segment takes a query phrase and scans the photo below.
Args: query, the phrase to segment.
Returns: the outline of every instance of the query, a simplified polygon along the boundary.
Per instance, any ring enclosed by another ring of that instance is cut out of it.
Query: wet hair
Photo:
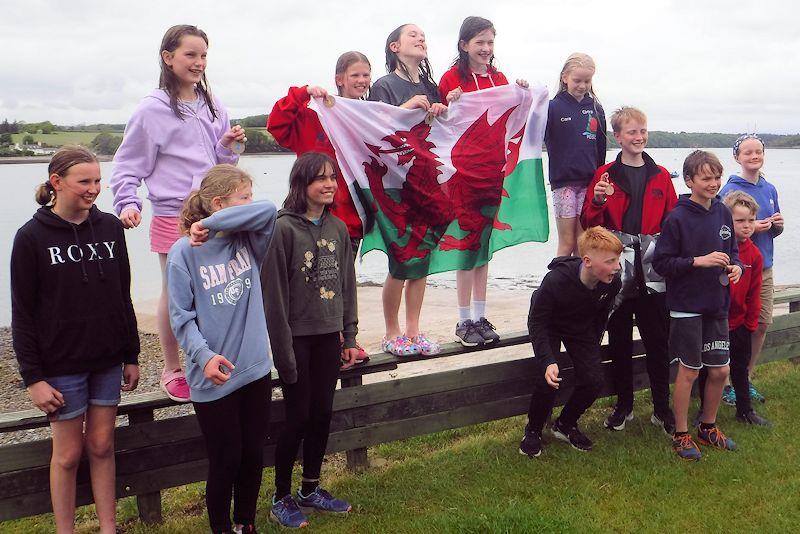
[[[192,192],[186,200],[179,217],[179,226],[181,233],[188,233],[192,224],[209,216],[214,212],[212,202],[215,197],[227,197],[233,194],[244,185],[252,185],[252,178],[244,170],[229,164],[220,164],[211,168],[201,182],[199,190]]]
[[[709,152],[701,150],[694,150],[685,160],[683,166],[683,176],[685,181],[689,181],[707,167],[710,171],[716,175],[721,176],[723,171],[723,167],[717,156]]]
[[[578,238],[577,247],[578,245],[578,254],[582,257],[593,251],[603,251],[612,252],[616,254],[621,254],[623,250],[623,246],[620,240],[616,236],[606,229],[600,226],[596,226],[588,229]]]
[[[95,155],[83,146],[75,145],[63,145],[52,157],[48,166],[48,179],[37,187],[35,193],[35,199],[38,204],[44,206],[51,204],[55,205],[56,192],[49,180],[49,176],[55,174],[63,177],[67,176],[69,169],[75,165],[83,163],[97,163],[98,161]]]
[[[178,97],[180,82],[170,67],[164,61],[162,55],[163,51],[173,52],[179,47],[184,36],[194,36],[202,38],[208,46],[209,41],[206,33],[193,25],[177,25],[168,29],[163,37],[159,51],[159,59],[160,69],[159,88],[165,90],[169,96],[171,109],[179,119],[184,119],[179,107]],[[205,72],[203,72],[201,79],[196,85],[196,89],[207,105],[212,117],[212,121],[217,118],[217,111],[214,106]]]
[[[723,202],[732,212],[735,206],[742,206],[749,210],[751,215],[756,215],[760,207],[754,197],[743,191],[736,190],[732,190],[724,197]]]
[[[477,35],[488,29],[496,36],[496,31],[491,21],[482,17],[470,16],[463,21],[459,31],[457,46],[458,55],[451,65],[458,67],[458,71],[462,81],[467,81],[471,76],[471,71],[469,65],[469,56],[467,52],[462,49],[462,44],[466,44]],[[493,68],[494,54],[489,59],[488,73],[495,73],[497,69]]]
[[[559,93],[567,91],[567,85],[563,80],[564,76],[576,68],[585,68],[594,72],[597,69],[594,61],[588,54],[575,52],[571,54],[567,59],[564,64],[559,75],[557,93]],[[596,102],[598,99],[591,84],[588,93]]]
[[[390,45],[395,42],[398,42],[405,27],[411,25],[411,23],[407,23],[400,26],[391,32],[387,38],[385,49],[386,64],[387,72],[391,73],[398,69],[410,80],[412,79],[408,66],[403,63],[399,58],[396,53],[391,50]],[[432,69],[429,61],[426,56],[419,65],[419,74],[420,82],[431,90],[433,94],[438,94],[438,87],[432,76]]]
[[[349,51],[342,54],[337,60],[335,70],[335,76],[344,75],[348,68],[354,64],[362,62],[367,64],[371,69],[371,65],[367,57],[363,53],[356,51]],[[339,96],[342,96],[342,89],[337,83],[337,92]]]
[[[764,141],[755,133],[750,133],[748,134],[744,134],[738,137],[735,141],[733,147],[733,153],[734,157],[738,156],[741,144],[745,141],[750,139],[754,139],[760,142],[762,146],[762,151],[765,147]]]
[[[634,120],[646,124],[647,122],[647,117],[645,113],[636,108],[628,106],[623,106],[613,112],[610,119],[611,126],[614,133],[620,133],[623,125],[630,120]]]
[[[286,210],[298,214],[305,214],[308,208],[308,202],[306,189],[317,177],[320,172],[326,164],[330,165],[332,169],[336,172],[336,166],[333,161],[328,155],[317,152],[307,152],[297,158],[290,172],[289,181],[289,191],[283,205]]]

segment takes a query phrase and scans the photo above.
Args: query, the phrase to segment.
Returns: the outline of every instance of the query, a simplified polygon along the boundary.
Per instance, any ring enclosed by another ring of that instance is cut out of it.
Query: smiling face
[[[708,206],[718,193],[721,187],[721,173],[716,172],[708,165],[703,165],[695,175],[686,179],[685,183],[691,192],[690,198],[694,201],[702,205]]]
[[[489,28],[477,34],[467,42],[461,41],[459,44],[461,50],[467,53],[469,59],[470,69],[478,73],[485,73],[494,54],[493,53],[495,34],[493,30]]]
[[[744,242],[753,235],[755,227],[755,214],[748,207],[741,205],[736,205],[731,209],[735,235],[738,243]]]
[[[349,65],[344,73],[335,75],[335,81],[341,95],[346,98],[357,99],[363,97],[369,89],[371,81],[371,69],[369,64],[360,61]]]
[[[100,183],[101,179],[99,163],[94,162],[89,163],[79,163],[69,168],[64,175],[54,174],[50,176],[50,182],[56,192],[56,204],[60,212],[73,212],[87,211],[91,208],[100,192]]]
[[[757,139],[747,139],[740,144],[738,153],[734,158],[741,166],[745,173],[756,173],[762,168],[764,161],[764,148],[761,142]]]
[[[638,156],[643,152],[647,144],[648,136],[647,123],[634,119],[630,119],[622,124],[619,132],[614,132],[614,136],[621,148],[624,154],[631,156]]]
[[[581,101],[584,97],[591,89],[591,84],[594,73],[594,69],[577,66],[562,75],[561,81],[566,85],[566,91],[578,101]]]
[[[310,183],[306,186],[306,194],[309,210],[316,210],[332,204],[338,187],[335,171],[329,163],[325,163]]]
[[[408,24],[402,28],[397,41],[390,42],[389,49],[396,54],[400,60],[406,63],[418,64],[427,58],[427,47],[424,32],[417,26],[413,24]]]
[[[165,50],[161,51],[162,59],[175,75],[183,88],[192,87],[201,81],[207,64],[207,51],[208,47],[204,39],[198,36],[192,35],[184,35],[180,40],[179,46],[172,52]]]

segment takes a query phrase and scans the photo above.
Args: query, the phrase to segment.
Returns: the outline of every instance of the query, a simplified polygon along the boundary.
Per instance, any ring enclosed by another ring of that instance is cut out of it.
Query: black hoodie
[[[541,360],[546,366],[556,362],[556,355],[553,351],[551,340],[577,340],[595,343],[599,343],[606,325],[608,316],[615,297],[621,286],[619,274],[610,284],[599,282],[595,288],[591,289],[584,285],[580,278],[582,259],[577,257],[557,257],[547,266],[550,270],[532,296],[528,320],[529,335],[536,358]]]
[[[51,207],[43,207],[16,233],[11,257],[12,327],[13,345],[25,386],[56,376],[101,370],[116,364],[136,364],[140,347],[136,321],[130,295],[130,270],[123,228],[119,219],[92,206],[86,221],[76,225],[62,219],[52,212]]]

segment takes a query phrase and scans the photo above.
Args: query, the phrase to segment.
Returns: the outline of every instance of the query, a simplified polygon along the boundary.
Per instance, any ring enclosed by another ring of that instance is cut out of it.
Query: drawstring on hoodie
[[[85,268],[82,250],[81,244],[78,235],[77,230],[77,226],[69,221],[69,224],[73,231],[74,237],[76,244],[81,252],[80,257],[80,261],[79,261],[82,273],[82,279],[84,283],[88,283],[88,276],[87,272]]]
[[[492,78],[492,76],[491,72],[487,71],[486,75],[488,78],[493,88],[496,87],[496,86]],[[472,74],[476,86],[476,90],[480,89],[478,82],[477,76],[473,71],[471,74]]]
[[[105,275],[102,266],[102,260],[98,257],[97,263],[99,274],[101,279],[105,279]],[[93,225],[91,221],[91,216],[87,220],[89,224],[91,234],[93,243],[98,243],[94,232]]]

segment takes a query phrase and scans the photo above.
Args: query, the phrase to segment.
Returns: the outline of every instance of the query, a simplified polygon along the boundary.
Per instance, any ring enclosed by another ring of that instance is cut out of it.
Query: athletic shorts
[[[759,323],[766,324],[772,324],[773,322],[774,285],[773,272],[773,268],[772,268],[762,270],[762,283],[760,295],[761,303],[761,308],[758,320]]]
[[[55,412],[47,416],[50,421],[59,421],[72,419],[82,415],[87,411],[88,405],[105,406],[117,406],[120,401],[120,397],[122,377],[122,365],[115,365],[104,370],[52,377],[46,377],[46,382],[61,393],[64,399],[64,406]]]
[[[579,218],[586,195],[587,186],[564,186],[557,188],[552,188],[552,194],[555,218]]]
[[[727,318],[716,318],[705,315],[700,315],[689,317],[670,317],[669,346],[670,357],[673,362],[677,361],[682,365],[688,368],[698,370],[705,366],[710,367],[723,367],[729,364],[729,335]]]
[[[167,254],[172,246],[181,236],[178,229],[179,221],[178,217],[158,216],[153,216],[150,227],[150,232],[151,252]]]

